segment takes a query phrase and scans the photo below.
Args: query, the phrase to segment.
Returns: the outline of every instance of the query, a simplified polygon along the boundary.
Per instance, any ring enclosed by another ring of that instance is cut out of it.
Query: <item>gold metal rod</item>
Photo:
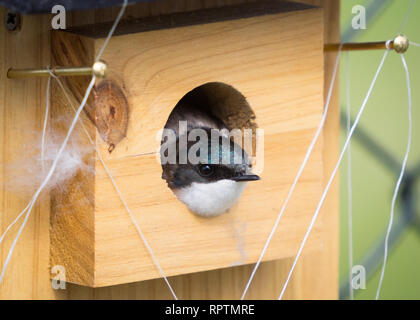
[[[370,50],[381,50],[387,49],[386,46],[386,41],[381,41],[377,42],[373,42],[355,43],[343,43],[341,49],[343,51],[349,51]],[[324,50],[327,51],[336,51],[339,49],[340,45],[339,43],[334,43],[332,44],[327,44],[324,46]],[[393,40],[389,45],[390,49],[393,49]]]
[[[46,69],[9,69],[7,75],[8,78],[18,78],[39,77],[47,77],[51,75]],[[93,73],[92,67],[63,67],[61,68],[57,68],[51,69],[51,72],[57,76],[73,76],[92,75]]]
[[[101,78],[105,78],[107,74],[107,64],[103,61],[98,61],[94,63],[92,67],[85,66],[79,67],[56,67],[50,69],[53,74],[57,76],[90,76],[94,74],[97,77]],[[48,77],[51,73],[46,69],[18,69],[10,68],[7,73],[7,77],[11,79],[14,78],[44,77]]]
[[[406,36],[402,35],[398,35],[394,40],[388,42],[388,48],[387,47],[387,41],[372,42],[354,43],[346,43],[340,44],[340,43],[327,44],[323,47],[325,51],[337,51],[341,45],[341,50],[344,51],[369,50],[383,50],[387,49],[393,50],[399,53],[403,53],[407,50],[409,46],[409,42]]]
[[[341,47],[341,51],[368,50],[391,49],[398,53],[404,53],[409,48],[409,42],[406,36],[402,35],[398,35],[394,40],[390,41],[369,42],[359,43],[348,43],[338,44],[340,43],[327,44],[323,47],[325,51],[336,51]],[[51,72],[57,76],[83,76],[94,75],[99,78],[105,78],[108,70],[107,64],[103,61],[96,61],[92,67],[58,67],[51,69]],[[16,69],[10,68],[7,73],[7,78],[45,77],[51,75],[47,69]]]

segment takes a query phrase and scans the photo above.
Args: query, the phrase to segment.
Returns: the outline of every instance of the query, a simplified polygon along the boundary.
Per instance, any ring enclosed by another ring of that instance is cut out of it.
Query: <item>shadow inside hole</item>
[[[189,122],[189,126],[198,126],[203,125],[212,128],[221,129],[218,127],[223,126],[230,130],[235,129],[252,129],[254,132],[257,127],[255,114],[243,94],[231,86],[227,84],[219,82],[211,82],[197,87],[186,94],[176,105],[170,115],[166,123],[165,128],[177,128],[179,121],[185,120]],[[202,124],[200,119],[211,118],[215,119],[214,123],[206,123]]]

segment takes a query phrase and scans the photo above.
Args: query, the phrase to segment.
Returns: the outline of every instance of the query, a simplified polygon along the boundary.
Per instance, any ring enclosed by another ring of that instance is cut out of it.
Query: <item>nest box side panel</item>
[[[323,102],[323,11],[317,7],[247,18],[128,34],[114,37],[103,56],[110,66],[109,80],[114,81],[125,93],[129,107],[129,117],[126,135],[109,154],[107,145],[98,135],[97,140],[106,161],[129,206],[155,253],[162,267],[168,276],[222,268],[255,262],[271,229],[321,117]],[[256,122],[259,128],[264,129],[264,165],[261,182],[248,184],[238,204],[227,213],[213,219],[205,219],[192,214],[172,193],[161,176],[162,171],[157,154],[160,143],[159,129],[162,129],[173,107],[189,91],[208,82],[221,82],[231,85],[245,96],[256,115]],[[97,164],[95,184],[95,286],[104,286],[156,278],[160,276],[104,170]],[[269,260],[294,256],[320,196],[323,176],[322,141],[317,145],[264,259]],[[314,231],[305,252],[312,252],[322,246],[320,234],[321,222]],[[95,39],[95,47],[98,51],[105,39]]]
[[[94,286],[95,243],[94,230],[95,221],[94,217],[95,201],[95,175],[96,155],[80,123],[83,123],[84,127],[95,142],[97,129],[91,121],[93,96],[91,96],[72,134],[68,143],[68,147],[75,152],[83,154],[83,163],[73,177],[55,188],[51,194],[50,241],[51,266],[59,265],[65,267],[67,281],[73,283],[89,286]],[[52,80],[51,115],[50,121],[53,135],[64,139],[72,120],[90,81],[90,77],[61,77],[68,96],[64,94],[56,81]],[[76,66],[91,65],[94,60],[94,44],[92,40],[64,32],[52,32],[51,43],[51,66]],[[71,101],[67,101],[67,96]]]

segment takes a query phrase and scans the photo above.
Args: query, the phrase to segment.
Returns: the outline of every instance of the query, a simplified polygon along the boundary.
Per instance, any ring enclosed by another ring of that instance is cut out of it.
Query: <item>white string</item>
[[[40,186],[35,193],[28,205],[18,216],[6,230],[5,235],[9,229],[10,230],[11,226],[15,224],[19,217],[26,211],[26,215],[24,220],[15,238],[9,251],[2,269],[0,276],[0,283],[2,282],[5,272],[9,263],[17,242],[27,222],[33,207],[40,194],[47,184],[51,178],[57,166],[59,160],[67,144],[71,134],[83,109],[92,90],[96,79],[95,75],[92,75],[92,78],[88,86],[83,99],[71,124],[67,134],[57,154],[49,171],[44,180]],[[123,14],[127,4],[127,0],[124,0],[124,2],[118,16],[113,25],[96,59],[96,62],[100,58],[114,31],[117,25]]]
[[[354,299],[354,295],[352,283],[353,253],[353,233],[352,200],[352,165],[351,146],[351,142],[349,142],[347,153],[347,191],[348,211],[347,209],[348,217],[348,246],[349,254],[349,291],[350,299],[353,300]],[[346,54],[346,100],[347,122],[347,135],[349,135],[351,124],[350,90],[350,56],[348,51]]]
[[[408,138],[406,150],[401,169],[394,191],[391,204],[391,209],[389,222],[384,245],[384,256],[381,274],[376,294],[376,300],[380,299],[379,298],[381,289],[383,281],[387,262],[389,245],[389,240],[393,223],[394,217],[394,213],[396,202],[397,197],[399,190],[405,171],[406,167],[411,146],[412,134],[412,108],[411,91],[410,78],[407,64],[405,59],[403,55],[401,54],[402,63],[405,70],[407,86],[408,94]]]
[[[412,10],[412,8],[414,4],[415,0],[412,0],[408,9],[406,15],[402,24],[400,27],[399,32],[397,33],[401,34],[406,25],[406,24],[408,20],[408,18]]]
[[[80,123],[87,137],[97,154],[100,161],[112,183],[116,191],[119,196],[121,201],[130,217],[130,218],[148,251],[154,263],[158,269],[162,277],[166,283],[171,293],[175,300],[179,300],[178,299],[169,281],[152,249],[143,233],[134,216],[128,206],[126,201],[121,192],[107,165],[105,163],[99,150],[91,137],[88,132],[82,121],[78,122]],[[76,111],[70,98],[61,81],[58,77],[55,77],[65,96],[68,101],[69,105]]]
[[[315,134],[308,148],[302,163],[296,176],[292,184],[285,200],[272,229],[267,239],[260,255],[253,269],[250,277],[241,296],[241,300],[244,299],[257,270],[270,243],[272,239],[284,212],[293,193],[295,188],[306,165],[314,147],[322,131],[327,115],[332,94],[339,63],[339,58],[342,46],[341,43],[338,49],[336,60],[333,71],[330,85],[326,101],[321,119]]]
[[[121,8],[119,13],[114,23],[109,32],[107,37],[104,42],[95,60],[96,61],[100,60],[101,57],[105,48],[107,47],[108,43],[112,36],[117,26],[125,11],[128,1],[129,0],[124,0],[124,1]]]
[[[415,47],[420,47],[420,44],[412,41],[409,41],[409,44],[412,45],[417,46]]]
[[[50,89],[51,77],[49,77],[47,82],[46,97],[46,103],[45,116],[43,126],[42,136],[41,143],[41,163],[43,172],[45,172],[45,141],[46,131],[48,119],[50,104]],[[49,70],[49,68],[47,65],[47,70]]]
[[[23,215],[27,210],[32,202],[32,200],[23,210],[13,221],[6,229],[0,238],[0,246],[4,238],[8,232],[17,222]]]
[[[299,259],[308,238],[312,230],[321,208],[326,198],[327,194],[337,172],[342,159],[346,151],[350,141],[355,129],[359,122],[362,114],[364,110],[372,91],[375,83],[380,72],[382,68],[389,51],[387,49],[384,54],[365,98],[354,122],[347,137],[340,155],[335,167],[325,188],[322,195],[317,207],[314,213],[309,226],[301,244],[298,251],[284,285],[278,299],[281,300],[288,285],[296,265]]]

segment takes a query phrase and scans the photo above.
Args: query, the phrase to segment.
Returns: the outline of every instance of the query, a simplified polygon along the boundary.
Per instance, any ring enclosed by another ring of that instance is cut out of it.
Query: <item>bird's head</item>
[[[169,186],[180,201],[187,205],[190,210],[201,216],[215,216],[225,212],[237,203],[248,181],[260,180],[259,176],[252,174],[248,156],[244,150],[237,144],[217,130],[203,128],[208,138],[190,139],[191,130],[187,132],[186,137],[181,136],[176,141],[176,163],[168,163],[162,164],[163,170],[162,178],[166,180]]]

